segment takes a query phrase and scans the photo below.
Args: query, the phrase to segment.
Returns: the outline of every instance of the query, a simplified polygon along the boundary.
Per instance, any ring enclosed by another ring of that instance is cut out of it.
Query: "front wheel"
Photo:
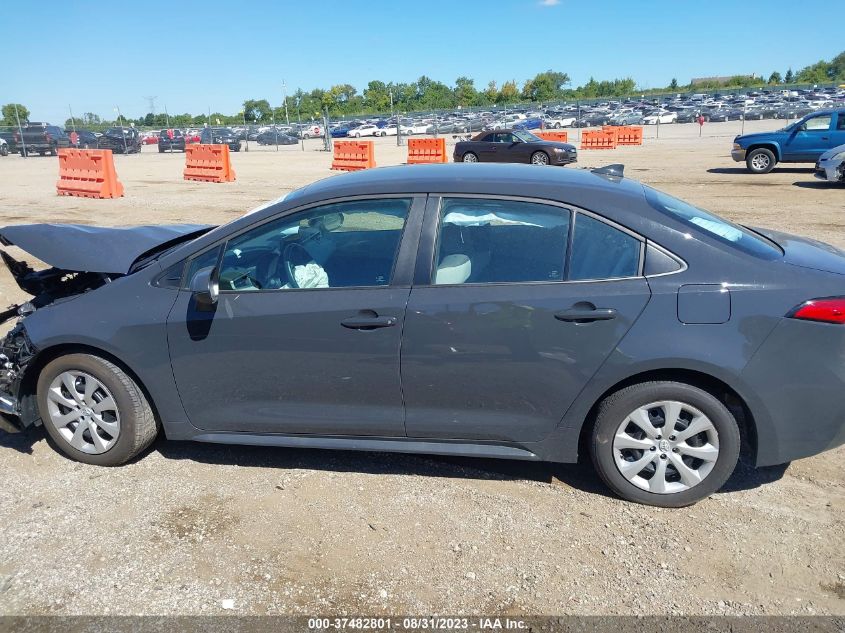
[[[462,162],[467,163],[475,163],[479,162],[476,154],[472,152],[466,152],[462,158]]]
[[[7,156],[9,152],[8,147],[8,146],[4,144],[5,145],[0,145],[0,156]]]
[[[749,171],[756,174],[764,174],[769,172],[775,167],[777,160],[774,154],[771,150],[764,148],[757,148],[748,153],[746,157],[746,164]]]
[[[549,156],[545,152],[539,151],[533,153],[530,160],[531,164],[536,165],[549,165]]]
[[[717,491],[729,478],[737,463],[740,447],[740,436],[737,422],[726,406],[710,393],[689,384],[667,381],[634,384],[611,395],[600,404],[592,436],[591,449],[593,463],[600,476],[613,491],[626,500],[662,507],[681,507],[693,504]]]
[[[151,408],[142,390],[120,367],[98,356],[80,353],[61,356],[48,363],[40,373],[37,386],[37,401],[40,415],[48,434],[60,451],[72,459],[94,465],[113,466],[125,463],[149,446],[157,436],[157,425]]]

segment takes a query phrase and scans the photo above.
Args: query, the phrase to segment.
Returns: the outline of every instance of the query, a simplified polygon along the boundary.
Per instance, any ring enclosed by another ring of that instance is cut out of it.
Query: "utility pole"
[[[147,96],[143,98],[148,101],[148,110],[154,117],[156,113],[155,108],[155,101],[157,98],[157,96]]]
[[[114,111],[118,113],[118,122],[120,126],[122,139],[123,139],[124,149],[124,154],[127,154],[128,152],[125,133],[124,127],[122,123],[122,116],[120,111],[119,106],[115,105]]]
[[[297,115],[298,125],[300,132],[299,136],[300,140],[301,149],[303,152],[305,151],[304,146],[304,139],[302,136],[301,113],[300,107],[301,101],[301,96],[297,96]]]
[[[72,110],[72,108],[69,104],[69,109],[71,120],[72,126],[72,130],[76,133],[75,120]]]
[[[22,155],[25,159],[28,154],[26,150],[26,146],[18,111],[17,104],[14,104],[15,114],[16,119],[21,140],[22,150]]]
[[[283,90],[284,109],[285,111],[286,125],[290,126],[289,118],[287,102],[286,89],[286,82],[283,78],[282,84]]]

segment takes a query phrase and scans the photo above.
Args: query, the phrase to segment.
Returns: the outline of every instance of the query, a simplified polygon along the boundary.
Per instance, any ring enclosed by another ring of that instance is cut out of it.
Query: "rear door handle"
[[[612,308],[596,308],[594,309],[570,309],[558,312],[554,315],[557,320],[566,322],[585,323],[597,321],[601,321],[614,319],[617,315],[617,311]]]
[[[342,326],[349,329],[364,330],[370,330],[395,326],[399,320],[395,317],[359,315],[345,319],[341,323]]]

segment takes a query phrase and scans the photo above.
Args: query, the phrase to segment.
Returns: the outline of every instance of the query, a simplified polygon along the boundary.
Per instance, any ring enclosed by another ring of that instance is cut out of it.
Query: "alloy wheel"
[[[719,439],[715,426],[709,418],[695,407],[678,401],[659,401],[639,407],[625,418],[619,426],[613,438],[613,456],[618,470],[630,483],[646,491],[659,494],[670,494],[685,491],[701,483],[712,471],[719,457]]]
[[[114,397],[103,383],[89,374],[81,371],[68,370],[61,373],[51,382],[47,395],[47,404],[50,421],[65,441],[78,451],[89,454],[101,454],[109,450],[117,441],[120,431],[120,414]]]
[[[770,163],[770,159],[769,156],[763,153],[759,153],[752,157],[751,162],[753,167],[758,170],[764,170],[768,168]]]

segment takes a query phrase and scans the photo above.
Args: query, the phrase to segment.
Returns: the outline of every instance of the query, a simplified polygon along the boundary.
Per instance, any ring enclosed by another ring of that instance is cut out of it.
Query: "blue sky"
[[[148,112],[147,96],[156,96],[156,110],[174,113],[216,111],[235,113],[246,98],[268,98],[275,106],[281,102],[283,78],[289,91],[349,82],[361,91],[369,80],[412,81],[424,74],[451,85],[460,74],[472,77],[480,88],[492,79],[522,81],[548,68],[569,73],[575,86],[589,80],[631,76],[643,87],[666,86],[675,76],[682,85],[693,76],[783,72],[836,56],[845,47],[841,20],[825,19],[819,12],[806,13],[801,2],[773,0],[637,0],[425,0],[370,0],[363,2],[337,0],[220,2],[187,0],[120,2],[100,0],[45,0],[22,4],[20,27],[28,31],[38,25],[39,40],[7,49],[7,59],[16,61],[0,80],[0,103],[19,102],[30,108],[32,120],[64,122],[70,105],[76,115],[90,111],[112,119],[115,105],[127,116],[136,117]],[[14,42],[15,21],[6,21],[6,42]]]

